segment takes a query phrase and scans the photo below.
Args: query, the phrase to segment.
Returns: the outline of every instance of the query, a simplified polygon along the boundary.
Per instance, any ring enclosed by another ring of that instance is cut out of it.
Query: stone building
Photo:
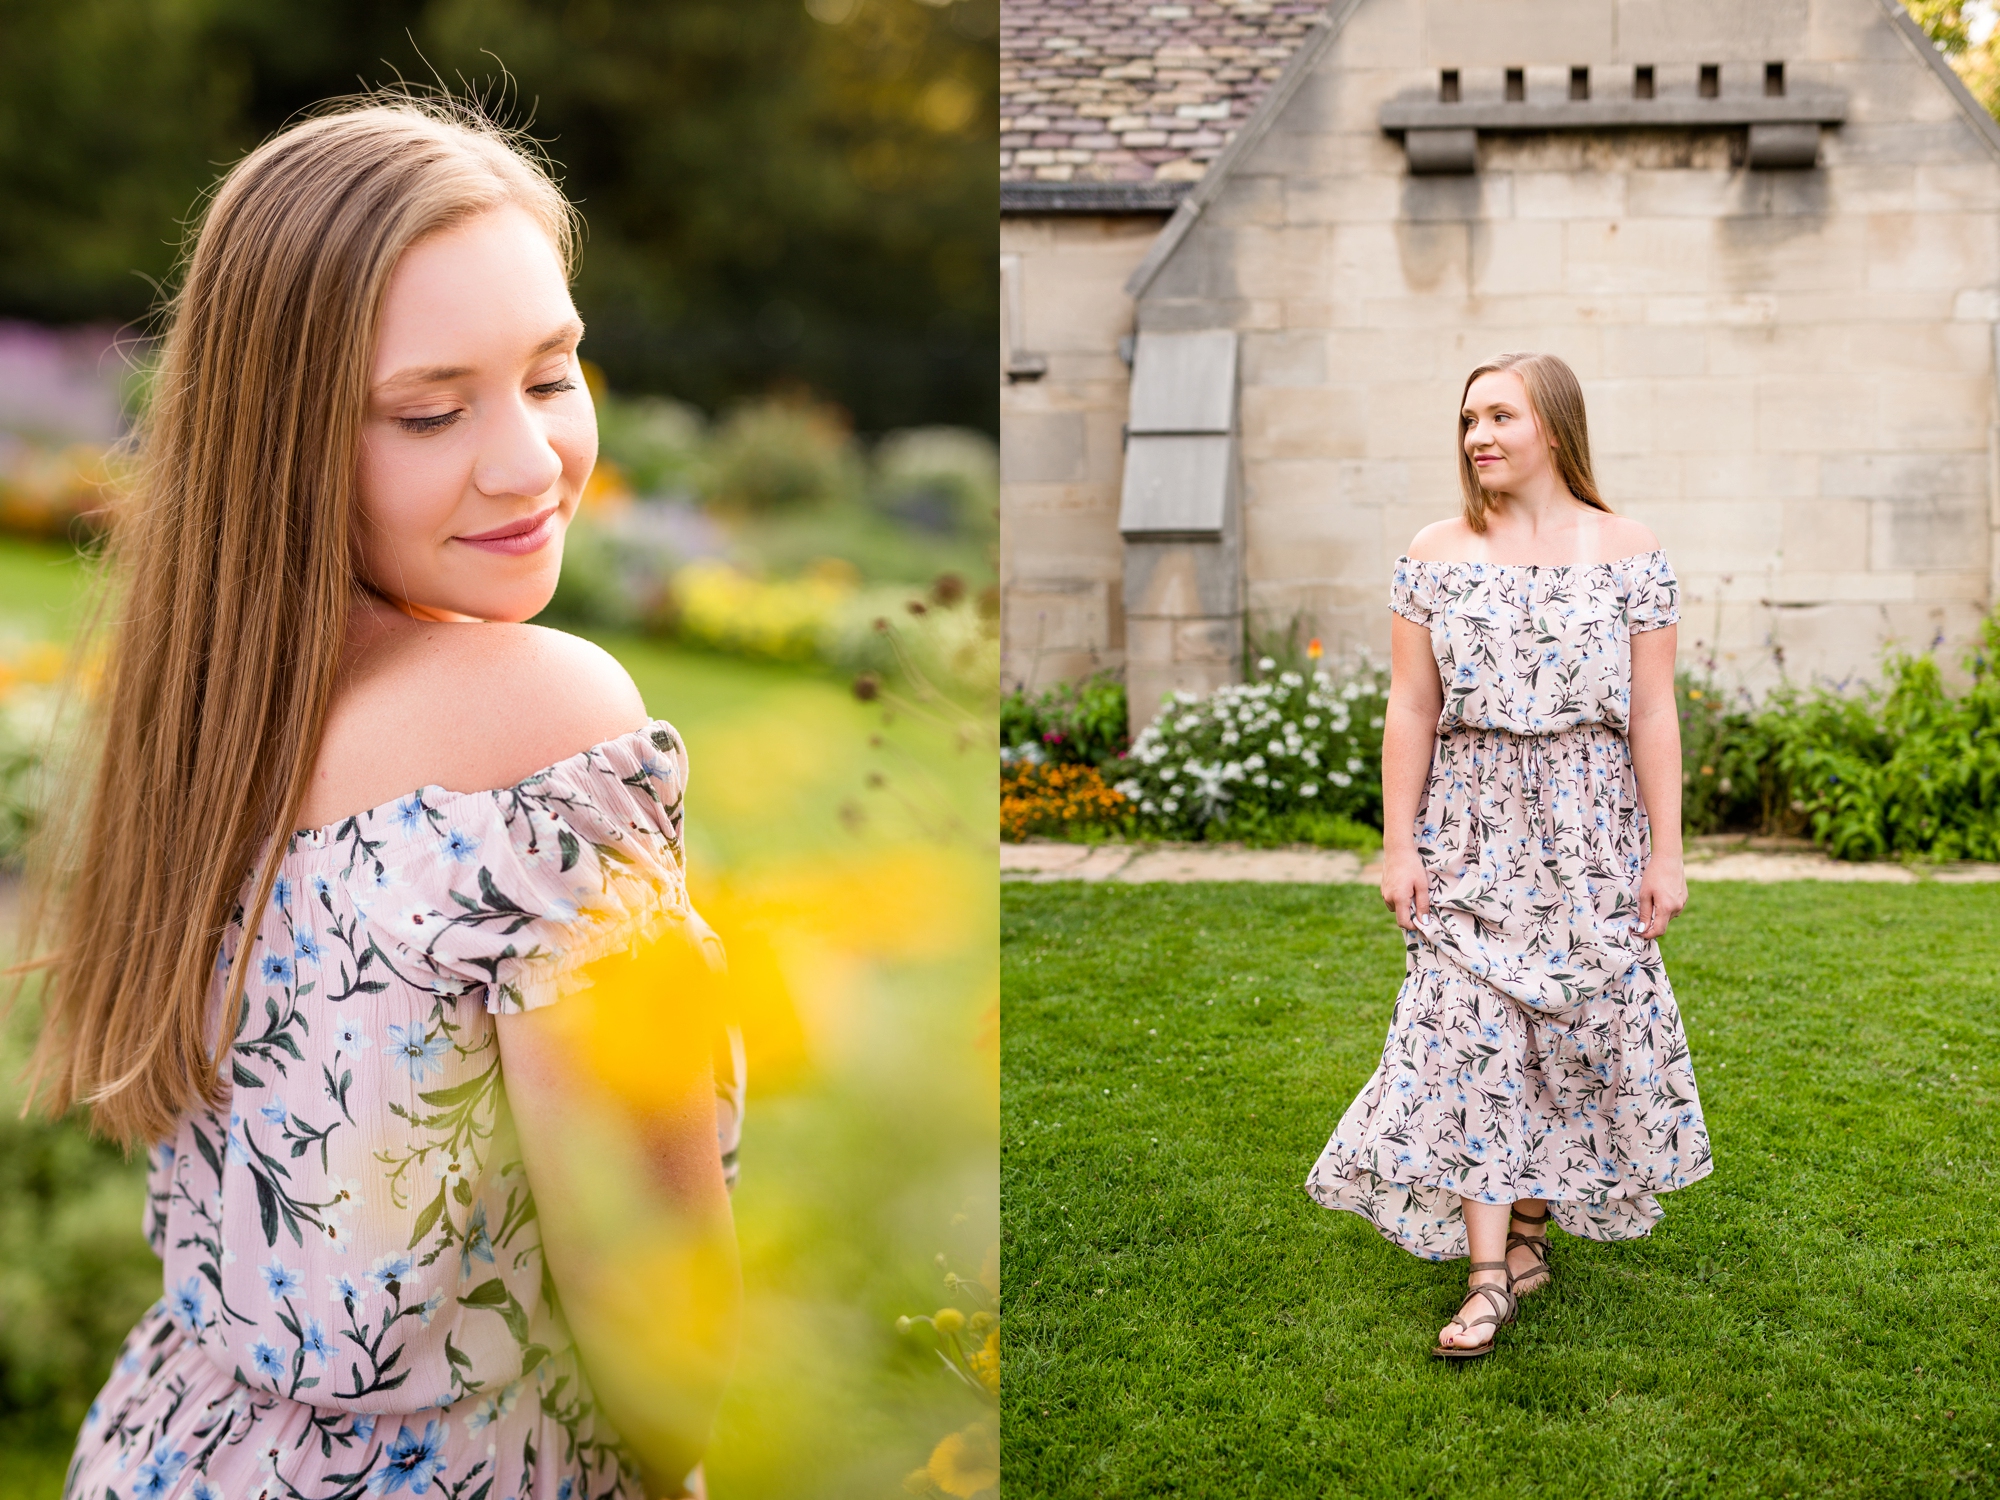
[[[1386,650],[1390,567],[1417,528],[1456,512],[1455,411],[1465,371],[1491,352],[1543,348],[1569,360],[1586,386],[1596,469],[1608,499],[1658,533],[1685,585],[1682,653],[1743,684],[1871,671],[1883,645],[1963,641],[1994,600],[2000,449],[1995,373],[2000,307],[2000,132],[1895,0],[1344,0],[1323,8],[1263,0],[1004,0],[1002,86],[1003,670],[1010,686],[1122,668],[1139,721],[1169,688],[1206,689],[1239,676],[1245,633],[1299,626],[1329,648]]]

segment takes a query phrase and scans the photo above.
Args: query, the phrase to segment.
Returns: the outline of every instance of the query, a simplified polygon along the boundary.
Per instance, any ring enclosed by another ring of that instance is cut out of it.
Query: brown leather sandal
[[[1552,1279],[1552,1269],[1549,1263],[1546,1226],[1552,1214],[1545,1202],[1542,1214],[1536,1218],[1521,1214],[1517,1203],[1511,1213],[1507,1243],[1509,1258],[1516,1247],[1525,1247],[1535,1256],[1537,1264],[1521,1276],[1515,1278],[1510,1271],[1510,1288],[1517,1297],[1525,1297],[1540,1289]],[[1513,1224],[1518,1221],[1523,1224],[1544,1226],[1540,1235],[1532,1236],[1513,1232]]]
[[[1456,1317],[1446,1325],[1446,1330],[1455,1326],[1467,1331],[1489,1324],[1493,1328],[1483,1343],[1464,1347],[1446,1346],[1441,1342],[1431,1351],[1432,1357],[1444,1359],[1469,1359],[1485,1355],[1494,1348],[1498,1328],[1515,1322],[1518,1300],[1509,1287],[1492,1284],[1469,1285],[1469,1295],[1488,1298],[1491,1311],[1468,1320]],[[1472,1263],[1469,1272],[1500,1270],[1505,1273],[1507,1263],[1503,1261]]]

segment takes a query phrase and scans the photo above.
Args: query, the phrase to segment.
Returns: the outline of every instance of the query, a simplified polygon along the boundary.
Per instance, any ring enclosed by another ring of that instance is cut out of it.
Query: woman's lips
[[[525,555],[538,550],[549,542],[555,532],[555,522],[561,506],[553,506],[545,511],[482,533],[459,536],[456,540],[485,551],[506,555]]]

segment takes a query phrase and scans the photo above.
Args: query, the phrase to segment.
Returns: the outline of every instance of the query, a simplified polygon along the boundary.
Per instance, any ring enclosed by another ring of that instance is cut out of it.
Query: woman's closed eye
[[[549,397],[572,391],[577,388],[576,381],[567,375],[557,380],[529,387],[530,393],[542,397]]]
[[[398,417],[394,419],[399,426],[408,432],[421,435],[440,431],[456,422],[464,413],[462,408],[438,414],[412,417]]]

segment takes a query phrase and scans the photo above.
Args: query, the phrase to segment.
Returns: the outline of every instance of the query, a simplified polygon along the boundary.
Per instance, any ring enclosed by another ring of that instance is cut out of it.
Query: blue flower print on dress
[[[475,1259],[491,1265],[495,1259],[488,1228],[485,1203],[481,1202],[475,1206],[469,1218],[461,1251],[462,1276],[468,1280],[473,1273],[472,1264]]]
[[[337,1048],[350,1056],[356,1056],[367,1051],[374,1044],[362,1029],[358,1022],[343,1019],[334,1029],[332,1035]]]
[[[140,1465],[135,1476],[132,1493],[136,1500],[158,1500],[176,1485],[188,1461],[188,1454],[181,1450],[171,1450],[163,1444],[155,1448],[147,1460]]]
[[[409,1255],[401,1253],[391,1253],[377,1259],[366,1274],[366,1279],[383,1291],[389,1291],[392,1285],[401,1283],[410,1276],[414,1263]]]
[[[250,1350],[252,1366],[258,1373],[273,1381],[282,1380],[284,1373],[284,1360],[278,1349],[268,1341],[260,1338],[253,1343]]]
[[[328,1274],[329,1299],[350,1309],[360,1309],[365,1302],[367,1291],[359,1285],[350,1273]]]
[[[453,827],[445,843],[445,852],[455,863],[470,863],[475,858],[481,841]]]
[[[205,1285],[199,1277],[189,1277],[168,1296],[168,1309],[173,1322],[184,1331],[193,1334],[201,1330],[205,1322]]]
[[[259,1115],[269,1123],[283,1127],[289,1116],[289,1111],[282,1102],[273,1100],[259,1106]]]
[[[442,1449],[444,1438],[438,1419],[427,1421],[422,1437],[414,1436],[407,1425],[400,1426],[397,1438],[391,1442],[383,1456],[383,1467],[369,1477],[367,1489],[378,1496],[399,1492],[407,1486],[414,1495],[427,1493],[432,1481],[443,1473],[447,1464]]]
[[[292,961],[285,957],[274,954],[267,954],[261,964],[261,975],[266,984],[289,986],[294,982],[294,971]]]
[[[288,910],[291,903],[292,886],[289,877],[281,875],[275,880],[272,890],[272,903],[281,910]]]
[[[316,1317],[308,1317],[305,1322],[301,1343],[303,1351],[323,1364],[333,1352],[323,1323]]]
[[[394,806],[393,817],[396,827],[405,834],[414,833],[422,826],[426,812],[420,795],[414,794]]]
[[[267,1293],[274,1302],[299,1294],[302,1284],[300,1276],[282,1265],[278,1259],[274,1258],[261,1269]]]
[[[319,965],[322,958],[322,952],[312,932],[307,929],[296,933],[294,957],[297,963]]]
[[[386,1028],[387,1039],[382,1047],[408,1075],[413,1082],[422,1082],[427,1077],[442,1075],[444,1069],[443,1059],[451,1050],[451,1041],[444,1034],[426,1035],[423,1025],[417,1023],[407,1027],[392,1024]]]

